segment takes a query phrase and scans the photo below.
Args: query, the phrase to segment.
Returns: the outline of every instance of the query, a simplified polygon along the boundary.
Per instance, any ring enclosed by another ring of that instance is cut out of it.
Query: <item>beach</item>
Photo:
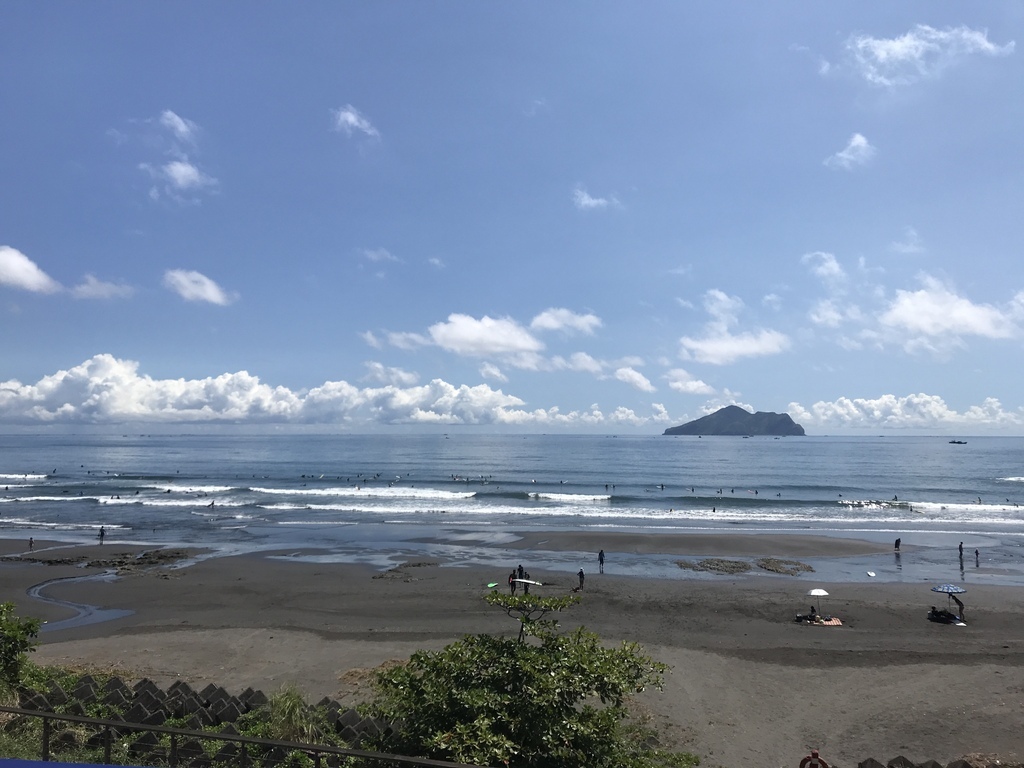
[[[706,766],[794,766],[814,747],[833,765],[851,766],[867,758],[948,761],[972,753],[998,754],[1005,762],[1024,758],[1024,595],[1019,588],[973,584],[965,597],[967,627],[936,624],[925,619],[929,607],[947,601],[922,583],[822,583],[813,572],[791,577],[755,569],[740,576],[701,572],[700,578],[650,578],[615,574],[616,555],[655,553],[694,562],[708,557],[851,557],[879,551],[879,543],[818,536],[651,536],[609,533],[524,534],[512,546],[544,595],[571,595],[575,574],[530,567],[548,551],[593,550],[580,603],[560,616],[563,629],[584,625],[609,642],[635,641],[671,668],[662,690],[638,694],[635,705],[660,730],[665,745],[699,754]],[[212,681],[236,693],[250,686],[272,693],[285,684],[297,684],[313,702],[327,695],[349,705],[366,699],[371,669],[387,661],[405,659],[417,649],[437,649],[468,633],[515,634],[519,625],[481,599],[492,581],[504,591],[508,574],[505,549],[494,568],[423,559],[385,570],[331,560],[328,552],[305,549],[203,558],[201,549],[189,552],[199,560],[185,568],[166,564],[132,569],[113,581],[56,582],[41,591],[47,598],[131,612],[121,618],[41,633],[35,662],[109,669],[166,685],[179,678],[201,687]],[[76,610],[28,597],[26,590],[45,581],[81,576],[96,569],[18,560],[19,555],[43,560],[139,552],[139,547],[116,544],[66,546],[37,541],[31,554],[21,540],[0,543],[0,586],[22,615],[35,615],[56,628]],[[842,618],[841,628],[798,624],[793,617],[809,609],[811,586],[830,592],[817,609]],[[606,573],[597,573],[597,548],[607,551]]]

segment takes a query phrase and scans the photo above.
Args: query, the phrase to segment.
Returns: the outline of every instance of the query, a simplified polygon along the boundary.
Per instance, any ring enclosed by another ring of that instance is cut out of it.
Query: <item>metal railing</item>
[[[178,768],[192,761],[194,756],[184,758],[179,753],[183,740],[216,741],[239,745],[238,753],[234,757],[216,761],[217,765],[234,765],[238,768],[249,768],[268,763],[256,754],[251,754],[250,747],[282,751],[286,754],[297,752],[308,756],[313,762],[314,768],[324,768],[324,763],[337,763],[339,757],[354,758],[359,766],[381,768],[393,766],[410,766],[426,768],[479,768],[483,767],[432,759],[373,752],[349,748],[265,739],[234,734],[188,730],[170,727],[133,723],[42,711],[0,706],[0,711],[23,717],[40,718],[42,722],[40,752],[40,759],[48,762],[51,758],[51,739],[53,735],[53,721],[66,722],[94,727],[101,736],[104,764],[112,764],[114,738],[126,731],[169,735],[169,743],[166,758],[167,768]],[[145,755],[141,752],[132,758],[143,763]]]

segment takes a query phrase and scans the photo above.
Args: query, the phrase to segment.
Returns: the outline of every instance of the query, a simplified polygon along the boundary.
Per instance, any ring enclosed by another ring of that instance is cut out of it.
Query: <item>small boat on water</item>
[[[951,440],[950,439],[949,444],[963,445],[966,444],[966,441],[956,440]]]

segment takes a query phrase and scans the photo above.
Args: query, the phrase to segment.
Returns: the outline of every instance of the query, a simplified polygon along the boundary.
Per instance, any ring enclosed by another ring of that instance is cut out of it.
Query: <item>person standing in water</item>
[[[598,554],[599,566],[599,572],[604,573],[605,554],[603,549],[601,549]]]
[[[106,533],[105,531],[105,527],[101,526],[98,534],[99,542],[102,545],[104,541]]]

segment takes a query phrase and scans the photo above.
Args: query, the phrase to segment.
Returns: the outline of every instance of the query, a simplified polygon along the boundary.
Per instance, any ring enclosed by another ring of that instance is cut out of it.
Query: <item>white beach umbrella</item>
[[[829,594],[826,590],[819,588],[815,588],[806,592],[807,596],[818,598],[819,608],[821,604],[820,598],[828,596]]]

